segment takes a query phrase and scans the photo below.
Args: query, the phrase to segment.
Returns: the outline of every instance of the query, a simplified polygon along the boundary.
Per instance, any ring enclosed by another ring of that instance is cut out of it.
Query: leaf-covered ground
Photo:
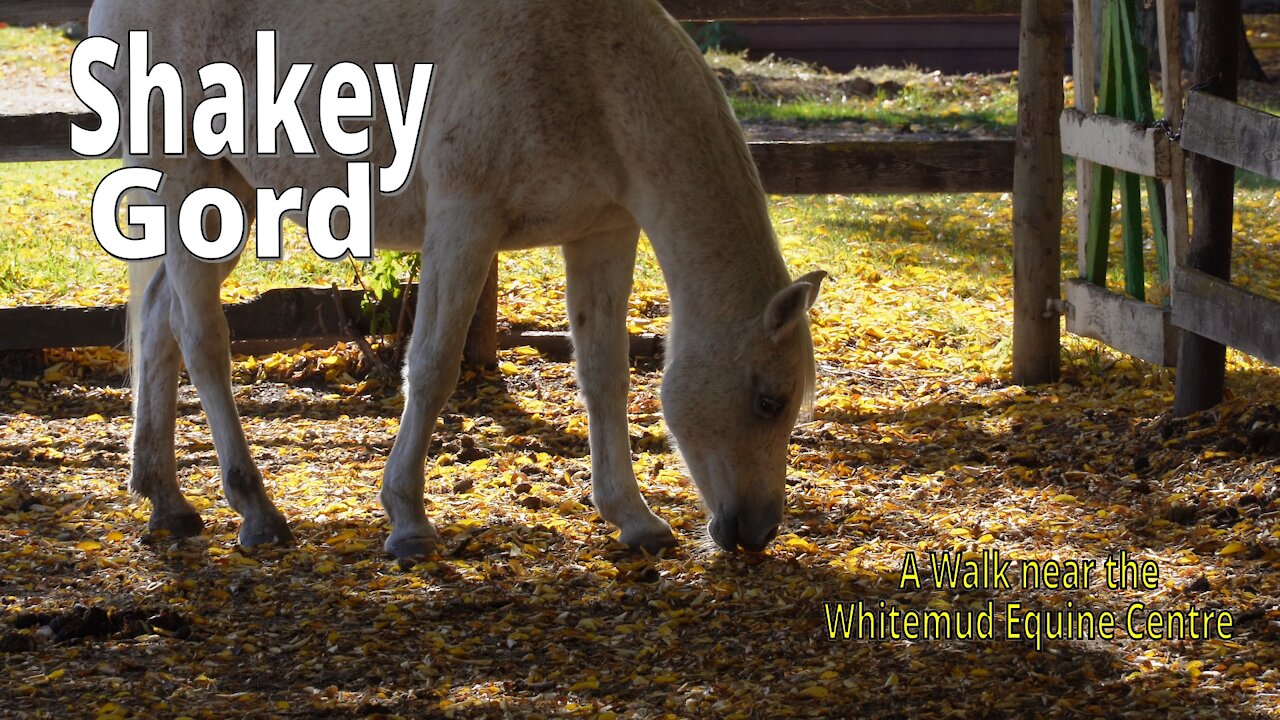
[[[446,539],[439,558],[403,568],[380,553],[386,526],[375,495],[401,409],[395,390],[366,381],[354,348],[314,349],[236,361],[237,394],[255,454],[298,539],[296,547],[244,550],[235,546],[236,519],[222,501],[212,444],[194,393],[184,386],[177,434],[181,483],[205,516],[209,532],[199,540],[142,542],[148,508],[126,492],[129,395],[120,385],[121,356],[108,351],[51,352],[44,369],[0,373],[0,706],[14,717],[1097,717],[1270,717],[1277,714],[1280,529],[1280,372],[1232,353],[1229,402],[1217,411],[1181,422],[1169,418],[1173,374],[1068,337],[1063,382],[1038,389],[1009,385],[1011,213],[1007,196],[774,199],[774,220],[793,270],[825,267],[833,276],[812,316],[821,376],[814,418],[794,433],[786,532],[763,555],[724,555],[705,538],[705,516],[661,428],[656,364],[636,365],[630,414],[635,462],[646,496],[682,537],[681,547],[661,558],[639,557],[620,548],[589,505],[586,428],[570,366],[523,348],[506,352],[496,373],[468,373],[441,421],[428,475],[429,510]],[[938,610],[982,607],[985,602],[1125,612],[1135,601],[1160,610],[1227,609],[1236,621],[1231,639],[1048,641],[1042,649],[1018,639],[909,641],[831,640],[823,602],[856,600]],[[89,189],[104,164],[0,167],[0,303],[90,303],[119,299],[123,275],[96,250],[83,219]],[[926,553],[989,550],[1013,559],[1103,560],[1122,551],[1160,567],[1153,590],[1112,591],[1096,576],[1085,590],[932,590]],[[554,252],[507,256],[503,270],[503,321],[524,327],[562,328],[563,282]],[[1242,195],[1236,263],[1253,288],[1280,296],[1274,232],[1280,201],[1265,187]],[[300,247],[289,264],[244,267],[231,299],[271,285],[324,281],[348,270],[310,262]],[[662,332],[665,301],[656,266],[645,255],[633,304],[632,329]],[[920,557],[925,589],[897,589],[906,553]]]
[[[794,267],[824,266],[835,274],[813,316],[822,376],[815,418],[797,430],[792,447],[787,531],[764,556],[724,556],[707,541],[696,496],[666,446],[656,395],[660,375],[651,364],[638,365],[630,410],[636,464],[648,498],[684,540],[667,558],[637,557],[618,547],[589,505],[586,431],[569,365],[520,350],[505,353],[499,373],[468,376],[442,421],[428,480],[430,510],[447,540],[441,557],[405,569],[379,551],[386,529],[375,492],[397,426],[399,400],[389,391],[353,385],[354,349],[315,350],[236,362],[241,410],[270,489],[295,527],[297,547],[248,551],[235,547],[236,519],[221,499],[213,450],[194,394],[184,388],[178,432],[181,481],[210,524],[198,541],[142,543],[147,508],[126,493],[129,394],[112,382],[119,357],[101,351],[55,354],[56,365],[31,381],[0,380],[0,600],[5,604],[0,642],[8,671],[0,683],[3,707],[34,716],[454,716],[1264,717],[1276,707],[1277,469],[1280,464],[1280,375],[1233,356],[1232,401],[1217,412],[1182,423],[1168,419],[1172,374],[1069,339],[1063,383],[1033,390],[1008,385],[1009,208],[1005,197],[968,198],[776,200],[773,212]],[[1235,614],[1236,636],[1229,640],[1048,642],[1044,650],[1012,640],[906,642],[829,640],[823,601],[887,601],[909,607],[964,607],[990,598],[1042,607],[1126,608],[1136,600],[1158,608],[1224,608]],[[896,589],[903,553],[989,548],[1014,558],[1102,559],[1121,550],[1160,563],[1158,588],[1146,592],[1016,590],[968,593]],[[511,315],[541,327],[559,326],[561,285],[549,256],[534,253],[507,260]],[[644,269],[638,298],[661,297],[651,268]]]

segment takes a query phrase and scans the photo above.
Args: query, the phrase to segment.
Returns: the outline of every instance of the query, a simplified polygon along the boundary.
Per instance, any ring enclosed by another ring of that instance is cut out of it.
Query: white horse
[[[580,384],[589,419],[594,507],[621,530],[620,541],[652,552],[675,543],[670,527],[643,500],[632,468],[626,411],[628,371],[626,314],[640,229],[650,237],[670,291],[672,320],[661,393],[666,423],[710,514],[710,535],[725,549],[761,550],[776,536],[784,513],[787,442],[798,415],[813,393],[814,363],[807,315],[825,275],[819,271],[792,281],[776,243],[759,177],[725,95],[692,41],[655,0],[366,0],[360,3],[308,0],[193,0],[178,7],[167,0],[96,0],[89,31],[127,46],[129,30],[151,31],[151,62],[172,62],[188,88],[183,121],[190,123],[201,98],[198,68],[225,61],[246,70],[247,96],[253,97],[254,30],[278,30],[280,64],[355,62],[373,77],[373,63],[392,62],[406,79],[416,62],[436,62],[436,76],[413,176],[405,192],[376,199],[376,238],[379,248],[421,250],[423,274],[415,331],[405,372],[403,420],[388,460],[380,495],[393,526],[384,548],[398,558],[427,554],[440,539],[424,510],[424,465],[435,420],[456,385],[465,335],[492,260],[497,252],[560,244],[567,266],[568,308]],[[227,329],[218,290],[238,259],[206,264],[173,243],[161,264],[134,267],[133,336],[135,401],[131,488],[152,502],[149,528],[187,537],[201,533],[204,524],[176,481],[174,431],[180,360],[184,360],[208,417],[229,505],[244,517],[238,540],[245,546],[292,539],[288,524],[266,493],[233,402]],[[178,205],[198,187],[225,187],[252,211],[253,189],[303,187],[310,198],[319,187],[344,184],[346,159],[322,148],[317,156],[259,155],[206,159],[189,147],[184,158],[162,156],[154,140],[150,154],[125,153],[125,164],[163,170],[166,182],[140,199],[168,209],[167,236],[178,238]],[[385,118],[375,118],[372,163],[389,165],[390,137]],[[316,135],[319,83],[311,82],[298,102],[308,127]],[[123,100],[127,90],[127,51],[116,69],[94,71]],[[217,215],[210,215],[205,230],[217,234]],[[251,102],[247,136],[256,137]]]

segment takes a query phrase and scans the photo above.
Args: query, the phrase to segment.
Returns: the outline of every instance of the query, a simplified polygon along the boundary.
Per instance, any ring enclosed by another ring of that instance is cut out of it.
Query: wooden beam
[[[1183,126],[1181,143],[1184,150],[1263,175],[1280,181],[1280,117],[1244,106],[1197,90],[1189,95]]]
[[[236,350],[259,352],[295,347],[308,342],[315,344],[341,342],[348,339],[330,289],[303,288],[270,290],[254,300],[224,306]],[[125,305],[106,307],[65,307],[35,306],[0,309],[0,352],[69,347],[119,347],[123,344],[125,329]],[[572,352],[572,343],[567,332],[513,331],[495,334],[498,347],[506,349],[522,346],[532,346],[548,354],[568,357]],[[361,333],[369,333],[368,319],[361,310],[361,291],[341,290],[338,295],[345,314]],[[631,356],[655,356],[661,354],[663,338],[649,334],[631,335]],[[394,300],[383,307],[384,312],[398,313],[400,302]],[[416,288],[411,294],[410,302],[416,297]]]
[[[55,24],[68,21],[83,21],[88,18],[91,0],[0,0],[0,21],[10,25],[27,26],[45,24]]]
[[[1076,111],[1085,114],[1093,113],[1096,109],[1097,51],[1093,24],[1095,0],[1074,0],[1073,13],[1073,79]],[[1093,224],[1093,210],[1091,202],[1095,173],[1094,165],[1085,159],[1079,159],[1076,166],[1077,192],[1077,268],[1080,276],[1085,276],[1089,273],[1087,260],[1088,230]]]
[[[496,256],[491,264],[488,277],[479,299],[475,313],[472,318],[464,348],[464,361],[471,365],[483,367],[496,367],[498,360],[499,342],[497,326],[498,318],[498,297],[499,263]]]
[[[1014,199],[1014,296],[1013,379],[1016,384],[1031,385],[1054,382],[1060,377],[1060,322],[1057,314],[1048,312],[1050,302],[1061,298],[1061,233],[1063,210],[1063,162],[1059,126],[1064,100],[1062,82],[1065,72],[1066,33],[1061,20],[1065,11],[1064,0],[1023,0],[1020,57],[1019,119],[1016,154]]]
[[[1001,140],[951,140],[947,141],[868,141],[817,143],[789,142],[758,142],[749,144],[767,193],[783,195],[838,194],[907,194],[930,193],[1005,192],[1013,188],[1014,142]]]
[[[1012,189],[1014,142],[1006,140],[947,140],[935,141],[768,142],[752,142],[750,148],[768,193],[784,195],[830,194],[888,194],[1006,192]],[[0,144],[0,161],[63,161],[79,159],[70,149],[70,128],[73,121],[87,127],[96,127],[96,116],[89,114],[52,114],[35,116],[0,116],[0,136],[18,141],[10,145]]]
[[[1180,268],[1175,273],[1172,324],[1222,345],[1233,347],[1272,364],[1280,364],[1280,302],[1267,298],[1237,287],[1225,281],[1194,269]]]
[[[1164,95],[1165,112],[1173,128],[1182,128],[1184,119],[1182,46],[1180,13],[1175,0],[1157,0],[1157,24],[1161,62],[1161,82]],[[1179,144],[1175,143],[1171,147],[1171,176],[1166,185],[1166,214],[1168,253],[1170,264],[1175,267],[1184,265],[1189,243],[1189,207],[1186,189],[1186,156]]]
[[[968,2],[956,0],[661,0],[662,4],[674,17],[684,20],[758,20],[781,19],[840,19],[874,17],[898,17],[964,15],[1017,15],[1020,10],[1020,0],[972,0]]]
[[[1171,142],[1163,130],[1103,115],[1091,115],[1072,108],[1064,111],[1061,117],[1060,126],[1064,154],[1147,177],[1166,178],[1171,175],[1170,148]]]
[[[65,161],[82,159],[70,149],[71,125],[74,120],[86,128],[96,128],[100,126],[100,118],[93,114],[46,113],[31,115],[0,115],[0,162],[26,162]]]
[[[1243,14],[1280,14],[1280,0],[1242,0],[1241,7]],[[1192,11],[1196,10],[1197,0],[1178,0],[1180,9],[1184,11]]]
[[[1152,363],[1167,366],[1175,366],[1177,355],[1177,331],[1173,326],[1169,310],[1106,290],[1083,279],[1073,279],[1066,282],[1065,295],[1068,304],[1067,330],[1075,335],[1096,339],[1117,350]]]
[[[1194,155],[1192,159],[1193,229],[1185,266],[1223,280],[1229,280],[1233,224],[1235,167],[1203,155]],[[1196,20],[1197,54],[1194,83],[1205,91],[1233,103],[1238,94],[1240,0],[1215,0],[1197,5]],[[1175,396],[1174,415],[1182,416],[1210,409],[1222,401],[1225,390],[1225,345],[1207,336],[1185,331],[1181,338]],[[1175,273],[1174,296],[1176,302],[1179,294],[1178,277],[1187,277],[1185,273]]]
[[[1020,6],[1019,0],[661,0],[672,15],[682,20],[836,19],[868,17],[886,17],[1017,14]],[[71,20],[83,20],[88,17],[91,0],[0,0],[0,22],[16,25],[54,24]]]

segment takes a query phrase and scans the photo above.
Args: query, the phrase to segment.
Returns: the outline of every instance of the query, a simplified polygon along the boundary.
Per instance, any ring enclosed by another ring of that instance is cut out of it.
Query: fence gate
[[[1159,50],[1166,119],[1155,121],[1145,54],[1136,25],[1136,0],[1074,0],[1074,73],[1075,107],[1064,110],[1061,120],[1063,154],[1077,157],[1078,208],[1078,277],[1065,283],[1067,331],[1100,341],[1120,351],[1156,364],[1176,365],[1178,332],[1173,322],[1170,264],[1181,265],[1188,249],[1188,211],[1184,156],[1173,129],[1182,126],[1182,72],[1177,1],[1157,0]],[[1117,182],[1120,188],[1125,264],[1125,295],[1106,289],[1112,217],[1112,191]],[[1160,306],[1146,301],[1141,193],[1146,185],[1159,270]],[[1096,47],[1093,9],[1097,2],[1105,2],[1103,48]],[[1102,57],[1100,84],[1096,60],[1100,48]]]

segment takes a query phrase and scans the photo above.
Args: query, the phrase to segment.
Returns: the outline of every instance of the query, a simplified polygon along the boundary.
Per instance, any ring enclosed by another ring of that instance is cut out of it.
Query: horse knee
[[[439,410],[445,404],[455,388],[460,376],[460,365],[450,370],[443,366],[437,357],[416,358],[412,354],[404,372],[406,401],[414,401],[417,407]]]
[[[229,332],[224,322],[218,322],[219,318],[206,316],[193,318],[176,326],[182,328],[177,333],[178,343],[181,347],[182,355],[194,382],[199,385],[202,377],[212,375],[221,376],[230,372],[230,349]]]

